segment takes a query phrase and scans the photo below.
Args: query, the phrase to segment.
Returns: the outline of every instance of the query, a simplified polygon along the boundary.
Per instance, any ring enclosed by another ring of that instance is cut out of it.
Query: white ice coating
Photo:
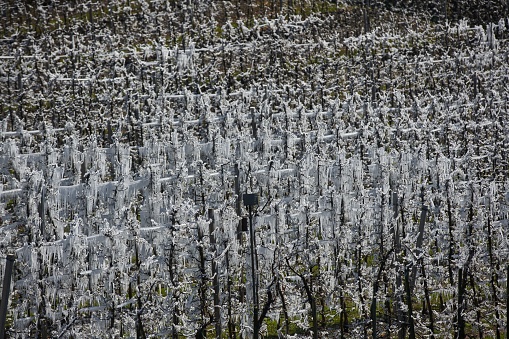
[[[134,76],[130,94],[132,110],[109,120],[114,129],[111,141],[100,140],[108,126],[99,126],[96,135],[89,135],[78,120],[59,130],[12,132],[8,118],[2,120],[0,204],[2,259],[9,249],[17,254],[10,312],[16,331],[32,330],[43,316],[52,322],[52,336],[97,337],[120,337],[120,323],[126,336],[134,337],[138,313],[152,335],[170,336],[172,325],[191,338],[213,310],[214,275],[218,276],[223,329],[227,327],[228,283],[232,291],[232,319],[244,333],[252,323],[252,283],[249,232],[239,230],[242,218],[248,215],[241,196],[245,193],[259,193],[259,204],[252,209],[258,257],[258,277],[261,307],[267,301],[269,286],[276,299],[269,312],[270,319],[283,321],[282,302],[274,284],[279,282],[291,320],[303,328],[310,327],[310,307],[303,285],[313,279],[315,297],[323,296],[330,310],[340,311],[340,292],[359,313],[369,308],[378,267],[375,263],[393,250],[395,230],[401,230],[405,264],[414,265],[422,201],[429,209],[421,258],[432,277],[428,282],[432,289],[452,298],[455,289],[447,280],[449,260],[455,269],[471,265],[475,280],[484,282],[491,276],[487,238],[492,240],[493,255],[500,263],[508,259],[508,181],[504,176],[490,177],[490,166],[505,166],[502,154],[492,157],[496,147],[503,151],[504,144],[475,146],[480,140],[460,140],[456,131],[475,128],[479,138],[491,138],[494,130],[504,131],[495,117],[503,107],[481,102],[478,109],[487,114],[481,122],[464,125],[458,108],[467,95],[450,104],[424,95],[411,102],[408,91],[395,87],[391,93],[379,93],[378,108],[355,91],[365,85],[350,77],[340,81],[355,88],[323,106],[295,101],[294,94],[309,86],[301,81],[278,89],[275,83],[232,91],[221,84],[217,93],[198,93],[186,87],[170,98],[166,86],[171,76],[199,76],[199,53],[192,43],[183,50],[160,44],[157,62],[138,60],[153,57],[151,47],[132,61],[163,76],[158,93],[146,78],[147,93],[135,93],[142,82]],[[496,53],[501,44],[493,30],[459,23],[455,35],[471,30]],[[360,53],[370,39],[389,44],[391,39],[373,34],[345,41],[342,47]],[[403,293],[394,287],[397,270],[404,265],[390,255],[386,264],[387,290]],[[119,78],[126,74],[126,55],[120,52],[110,60]],[[481,71],[490,55],[480,49],[481,57],[469,56],[466,60]],[[107,99],[125,90],[111,81]],[[305,29],[300,23],[289,24],[281,17],[281,29]],[[247,34],[250,28],[227,26],[231,34]],[[417,297],[424,294],[420,279],[415,287]],[[211,234],[209,210],[213,211],[215,232]],[[399,194],[397,217],[392,192]],[[128,140],[125,130],[141,134]],[[454,255],[451,260],[446,252],[452,242]],[[448,118],[447,128],[435,125]],[[277,26],[271,19],[264,29]],[[444,316],[439,324],[452,322]],[[88,53],[76,47],[73,53]],[[473,105],[464,110],[473,115]],[[133,125],[135,107],[139,116]],[[452,226],[448,223],[450,202]],[[368,317],[356,322],[368,324]],[[177,70],[169,73],[168,63]],[[445,305],[452,310],[452,300]],[[492,99],[504,97],[494,93]],[[255,139],[252,121],[257,129]],[[173,311],[178,315],[174,325]]]

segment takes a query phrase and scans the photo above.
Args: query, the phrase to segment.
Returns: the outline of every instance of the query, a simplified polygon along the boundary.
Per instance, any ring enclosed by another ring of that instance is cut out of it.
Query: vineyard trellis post
[[[466,273],[464,277],[464,272],[461,266],[458,271],[458,287],[457,294],[458,292],[457,303],[458,303],[457,308],[457,315],[456,334],[455,332],[457,338],[465,338],[465,320],[463,315],[465,307],[464,302],[466,281]]]
[[[400,199],[396,191],[393,191],[392,194],[393,220],[394,252],[396,261],[400,266],[402,261],[400,231],[399,227],[398,214],[400,207]],[[396,297],[395,310],[396,316],[400,327],[398,331],[398,338],[403,339],[406,335],[406,330],[405,317],[403,309],[402,310],[403,296],[397,292],[396,292],[395,299]],[[401,273],[398,268],[398,272],[396,274],[396,291],[398,291],[402,290],[403,284]]]
[[[208,209],[208,217],[210,221],[209,226],[210,241],[214,257],[212,261],[212,269],[214,292],[213,290],[214,306],[214,318],[215,324],[216,338],[222,338],[221,315],[220,293],[219,278],[219,274],[217,264],[217,252],[215,232],[215,226],[214,209]]]
[[[0,339],[5,338],[5,327],[7,311],[9,297],[12,272],[15,259],[15,256],[12,254],[8,254],[6,258],[6,263],[4,275],[3,284],[2,297],[0,305]]]
[[[255,245],[256,247],[255,235],[253,227],[253,206],[258,205],[258,194],[243,194],[243,201],[245,206],[248,207],[249,219],[250,246],[251,265],[252,285],[253,307],[253,339],[257,339],[259,330],[258,325],[258,295],[257,290],[258,290],[256,274],[256,250]]]

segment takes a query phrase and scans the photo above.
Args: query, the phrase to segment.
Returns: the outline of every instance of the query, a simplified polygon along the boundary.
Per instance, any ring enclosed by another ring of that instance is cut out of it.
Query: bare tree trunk
[[[286,302],[284,295],[281,288],[279,280],[276,283],[276,288],[279,295],[281,299],[282,304],[282,308],[285,319],[284,322],[285,322],[284,326],[285,330],[285,335],[288,335],[289,333],[289,319]]]
[[[434,339],[434,322],[432,306],[430,300],[429,290],[427,281],[425,273],[424,263],[421,262],[421,272],[423,280],[424,285],[425,301],[426,299],[427,310],[429,317],[429,327],[431,334],[430,333],[430,338]]]
[[[407,313],[407,320],[409,327],[409,339],[415,339],[415,331],[413,317],[413,307],[411,290],[410,285],[409,272],[408,268],[405,268],[405,282],[406,300],[408,312]]]

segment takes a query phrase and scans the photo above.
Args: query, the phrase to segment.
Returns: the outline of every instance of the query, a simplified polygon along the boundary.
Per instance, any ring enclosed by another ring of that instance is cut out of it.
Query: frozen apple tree
[[[417,5],[402,1],[161,1],[119,0],[111,1],[4,1],[0,6],[0,270],[3,274],[8,253],[15,257],[6,332],[12,338],[79,338],[86,337],[187,338],[394,337],[403,338],[504,337],[507,327],[507,286],[509,189],[508,136],[509,52],[507,3],[503,1],[419,1]],[[242,196],[253,193],[259,197],[250,214]]]

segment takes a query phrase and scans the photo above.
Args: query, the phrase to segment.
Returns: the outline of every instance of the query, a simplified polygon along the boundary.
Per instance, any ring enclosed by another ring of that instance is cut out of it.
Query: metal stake
[[[6,264],[3,283],[2,297],[0,305],[0,339],[5,339],[5,327],[7,311],[8,302],[10,293],[10,288],[12,272],[14,262],[16,257],[12,254],[8,254],[6,258]]]

